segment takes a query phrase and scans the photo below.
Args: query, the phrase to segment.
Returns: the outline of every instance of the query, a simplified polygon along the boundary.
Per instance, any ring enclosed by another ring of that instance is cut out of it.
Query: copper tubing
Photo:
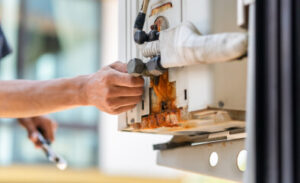
[[[141,11],[145,14],[147,14],[147,11],[150,0],[144,0],[143,3]]]

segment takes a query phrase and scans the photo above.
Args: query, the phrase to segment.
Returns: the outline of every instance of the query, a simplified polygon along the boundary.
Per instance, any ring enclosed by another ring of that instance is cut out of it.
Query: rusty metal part
[[[172,3],[170,2],[166,2],[168,3],[165,3],[159,6],[152,9],[151,11],[151,15],[149,16],[153,16],[157,14],[167,10],[173,7]]]
[[[182,122],[182,109],[177,108],[176,103],[176,91],[174,82],[169,82],[168,77],[168,72],[164,72],[161,76],[157,77],[151,77],[150,86],[151,87],[150,92],[150,97],[151,102],[150,107],[150,115],[142,117],[142,122],[138,125],[132,125],[131,127],[137,130],[152,129],[163,127],[178,127],[180,122]],[[154,80],[159,79],[156,81]]]
[[[216,132],[224,130],[233,130],[241,128],[244,128],[244,111],[229,111],[217,109],[212,109],[208,108],[205,110],[190,112],[188,112],[187,108],[177,108],[176,101],[176,82],[169,82],[169,76],[168,72],[166,72],[158,77],[150,77],[150,114],[142,117],[142,121],[139,123],[130,126],[131,130],[134,130],[142,132],[166,132],[171,133],[178,135],[193,135],[206,134],[212,132]],[[211,125],[217,126],[217,128],[209,129]],[[231,128],[234,126],[236,128]],[[216,125],[220,125],[219,127]]]
[[[141,129],[153,129],[163,127],[176,127],[180,126],[178,124],[180,121],[180,110],[176,110],[178,111],[163,112],[158,114],[152,114],[148,116],[143,117],[142,120],[141,125]]]
[[[152,89],[155,92],[151,92],[151,113],[159,113],[164,112],[168,110],[177,110],[176,101],[176,92],[175,83],[173,82],[169,82],[168,77],[168,72],[166,72],[158,78],[158,84],[154,84],[154,78],[151,78],[150,85]],[[162,105],[165,105],[163,109]]]
[[[159,31],[159,32],[163,30],[165,30],[169,28],[169,24],[167,19],[165,17],[161,16],[159,16],[159,18],[158,16],[154,22],[154,25],[152,26],[155,26],[157,31]]]

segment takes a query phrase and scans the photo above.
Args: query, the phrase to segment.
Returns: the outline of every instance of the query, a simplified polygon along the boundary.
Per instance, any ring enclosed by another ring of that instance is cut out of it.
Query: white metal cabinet
[[[204,64],[169,69],[169,82],[175,82],[176,94],[176,104],[178,108],[186,108],[186,113],[198,111],[205,111],[215,113],[219,110],[232,110],[236,113],[241,112],[239,120],[230,120],[219,127],[212,124],[213,128],[208,132],[221,131],[229,128],[238,127],[240,128],[245,126],[241,119],[244,115],[245,111],[247,63],[245,57],[243,60],[208,65]],[[174,27],[185,21],[192,21],[203,35],[213,33],[241,31],[236,24],[236,0],[230,0],[223,1],[217,0],[151,0],[149,6],[144,29],[148,32],[151,26],[157,18],[163,16],[167,21],[170,28]],[[130,1],[121,1],[123,9],[120,10],[120,36],[119,51],[120,59],[128,61],[134,57],[142,58],[139,48],[133,41],[133,24],[142,1]],[[146,130],[139,130],[133,129],[128,126],[142,121],[142,117],[150,114],[151,110],[149,107],[151,102],[151,97],[149,91],[149,78],[146,79],[145,93],[143,99],[143,108],[141,103],[134,109],[120,116],[119,130],[136,131],[156,133],[169,133],[174,134],[174,130],[165,128]],[[173,7],[150,16],[152,10],[167,3],[171,3]],[[195,129],[190,129],[187,131],[204,131],[200,128]],[[144,62],[148,59],[143,58]]]
[[[194,115],[196,111],[200,111],[200,115],[212,113],[218,115],[218,111],[233,111],[234,115],[238,116],[237,119],[229,120],[223,123],[217,123],[216,121],[204,122],[202,127],[193,128],[186,130],[168,130],[164,127],[162,128],[141,130],[133,129],[128,127],[131,123],[141,122],[143,116],[149,115],[150,111],[149,88],[149,78],[146,78],[146,82],[143,109],[141,104],[131,111],[130,111],[119,116],[119,129],[125,131],[180,135],[198,135],[198,132],[210,132],[206,139],[208,143],[217,137],[224,137],[225,133],[231,134],[230,130],[235,128],[244,129],[245,125],[247,66],[247,58],[242,59],[224,63],[213,64],[207,65],[203,64],[169,69],[169,82],[175,82],[176,88],[176,104],[178,108],[187,108],[187,111]],[[236,32],[245,31],[237,26],[237,0],[151,0],[144,28],[148,32],[151,26],[158,16],[163,16],[167,19],[169,27],[174,27],[185,21],[191,21],[199,30],[204,35],[208,34],[226,32]],[[133,24],[142,1],[123,0],[125,1],[120,1],[122,9],[120,9],[119,46],[119,53],[120,59],[128,61],[135,57],[142,58],[139,48],[133,41]],[[221,176],[225,173],[218,174],[222,168],[226,168],[224,161],[219,169],[210,168],[206,162],[198,162],[199,166],[187,163],[174,162],[182,151],[188,156],[190,151],[192,154],[204,152],[207,156],[210,150],[202,151],[200,147],[196,150],[192,147],[183,147],[173,150],[167,150],[159,152],[158,161],[159,164],[192,171],[204,173],[206,168],[210,169],[205,172],[209,175]],[[238,152],[244,148],[243,140],[238,140],[228,142],[235,144],[231,150],[222,146],[223,142],[215,145],[217,150],[227,151],[223,154],[228,156],[234,151]],[[151,10],[161,5],[170,2],[173,7],[149,17]],[[225,141],[236,139],[242,139],[246,136],[243,130],[239,133],[225,136]],[[242,173],[236,169],[230,174],[226,177],[235,180],[241,180]],[[233,168],[235,161],[231,161],[237,156],[234,153],[234,157],[224,159],[231,162]],[[179,160],[184,162],[184,156]],[[144,62],[148,59],[143,58]]]

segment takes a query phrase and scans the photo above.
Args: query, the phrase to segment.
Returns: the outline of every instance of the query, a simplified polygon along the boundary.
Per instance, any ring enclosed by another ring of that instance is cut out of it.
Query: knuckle
[[[108,106],[109,108],[111,101],[110,103],[110,99],[106,98],[105,97],[104,101],[107,107]]]
[[[136,103],[140,102],[142,99],[142,98],[143,97],[139,96],[137,97],[136,98]]]
[[[109,109],[108,108],[107,113],[114,115],[115,114],[115,110],[113,109]]]
[[[113,86],[109,86],[107,89],[107,97],[110,97],[114,95],[112,94],[116,91],[115,90]]]
[[[120,61],[116,61],[112,64],[121,65],[123,63]]]
[[[105,99],[109,98],[109,90],[110,89],[106,88],[104,89],[102,94]],[[106,101],[105,100],[105,102],[106,102]]]
[[[143,77],[138,77],[139,80],[144,83],[144,81],[145,81]]]
[[[144,91],[144,89],[143,88],[139,88],[137,91],[137,95],[138,94],[142,95]]]
[[[109,86],[104,90],[104,94],[103,94],[105,98],[110,98],[114,96],[115,90],[113,86]]]
[[[105,85],[109,85],[110,83],[110,78],[109,74],[105,74],[103,77],[103,82]]]
[[[101,94],[104,98],[104,99],[108,98],[108,92],[109,94],[108,88],[104,88]]]
[[[105,102],[108,107],[110,108],[114,107],[114,103],[112,99],[108,98],[106,98]]]
[[[128,80],[129,84],[134,85],[136,83],[135,78],[135,77],[130,76]]]
[[[129,110],[133,109],[136,105],[134,104],[130,106],[129,106],[127,110]]]
[[[106,71],[110,69],[111,69],[110,64],[109,66],[105,66],[101,68],[102,71]],[[101,72],[101,71],[100,70],[100,72]]]
[[[118,111],[115,110],[111,112],[112,115],[116,115],[119,114]]]

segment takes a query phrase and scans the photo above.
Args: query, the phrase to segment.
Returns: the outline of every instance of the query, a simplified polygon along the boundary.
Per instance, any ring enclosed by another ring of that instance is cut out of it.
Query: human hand
[[[19,118],[18,121],[27,131],[28,135],[28,138],[33,142],[35,146],[39,148],[41,146],[41,142],[38,139],[38,133],[41,133],[47,141],[52,142],[54,141],[54,134],[56,130],[57,126],[57,123],[54,121],[48,118],[41,116],[37,117],[25,118]]]
[[[135,107],[137,103],[141,102],[143,92],[144,80],[142,77],[134,77],[127,73],[127,64],[119,62],[116,62],[103,68],[95,74],[90,75],[84,87],[83,86],[87,105],[93,105],[97,107],[100,111],[106,112],[110,114],[118,114],[129,110]]]

